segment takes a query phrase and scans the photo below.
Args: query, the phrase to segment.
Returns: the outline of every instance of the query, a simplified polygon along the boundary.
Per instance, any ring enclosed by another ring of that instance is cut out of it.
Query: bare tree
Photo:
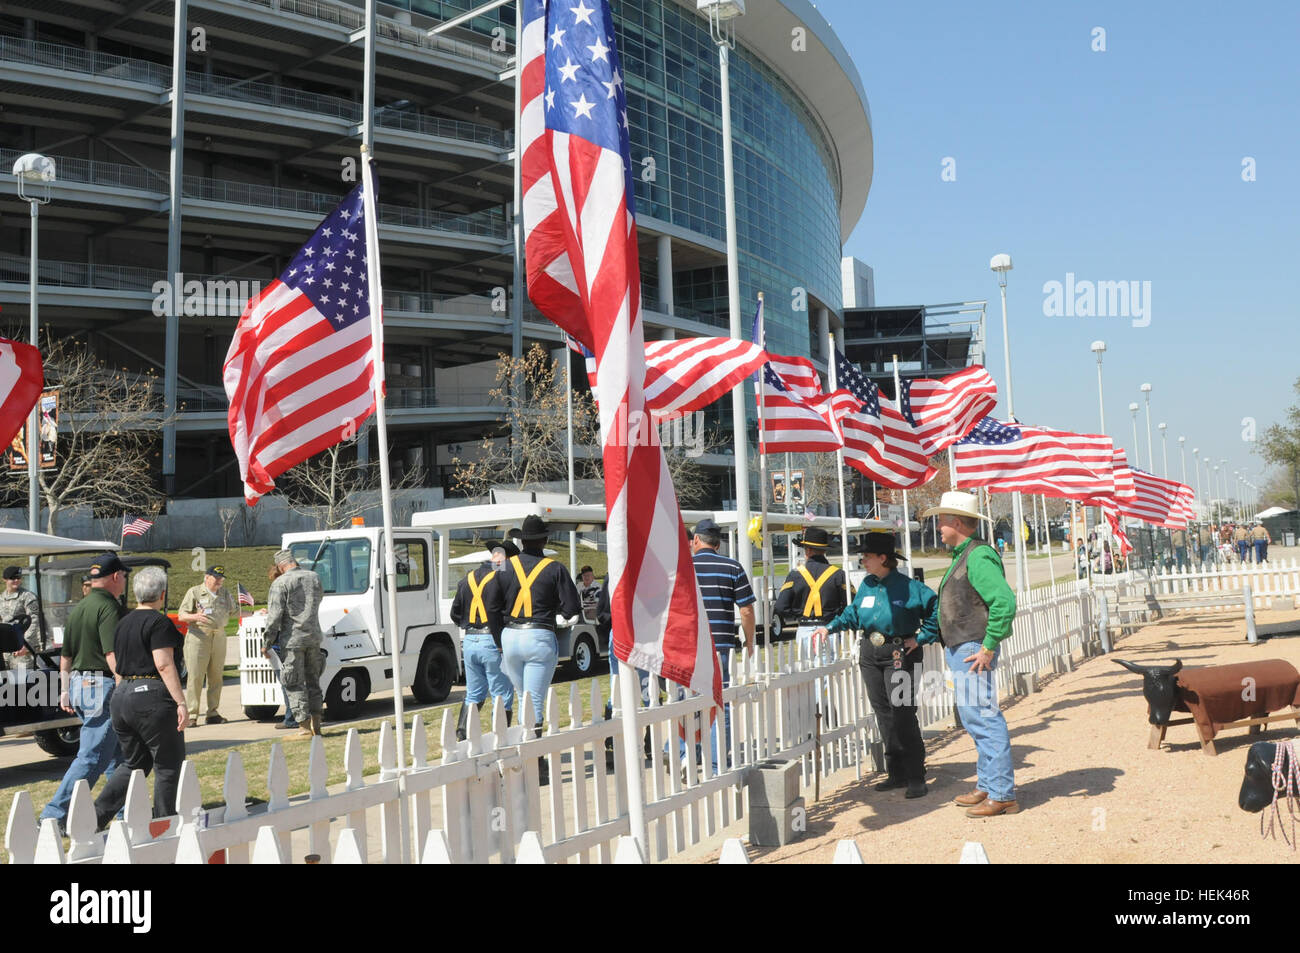
[[[290,507],[314,520],[318,529],[332,529],[345,526],[374,504],[373,494],[380,490],[379,466],[366,466],[355,459],[355,439],[332,447],[288,470],[281,481],[281,488]],[[423,485],[423,471],[419,468],[411,468],[392,484],[393,490]]]
[[[234,525],[238,518],[239,512],[236,508],[219,508],[219,517],[222,529],[223,543],[223,552],[228,549],[229,538]]]
[[[248,546],[255,545],[255,538],[257,527],[264,509],[245,505],[237,508],[242,535],[243,545]]]
[[[133,373],[109,367],[89,352],[82,343],[66,337],[49,336],[42,347],[46,386],[59,388],[59,410],[56,467],[39,471],[39,488],[48,513],[47,532],[54,533],[60,512],[71,505],[89,504],[98,513],[154,515],[160,510],[164,495],[156,488],[152,462],[160,452],[162,427],[168,422],[156,377],[150,373]],[[27,471],[5,468],[0,483],[10,495],[26,494]]]
[[[486,435],[472,458],[453,457],[453,489],[471,496],[484,496],[494,485],[524,490],[567,477],[567,392],[564,373],[541,344],[534,344],[522,357],[515,359],[503,354],[498,357],[495,387],[488,393],[491,401],[503,407],[501,418],[503,438],[495,434]],[[573,391],[574,446],[599,444],[598,423],[594,402],[586,391]],[[592,468],[591,461],[575,460],[575,465],[585,471],[580,476],[587,476]]]

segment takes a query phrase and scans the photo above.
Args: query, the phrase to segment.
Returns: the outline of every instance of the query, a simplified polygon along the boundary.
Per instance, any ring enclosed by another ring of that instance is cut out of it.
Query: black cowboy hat
[[[801,536],[795,537],[792,541],[794,545],[804,547],[813,547],[824,548],[829,545],[829,534],[823,529],[815,527],[810,527],[805,530]]]
[[[510,540],[501,540],[489,539],[484,542],[484,547],[490,555],[495,549],[499,548],[503,549],[507,559],[511,558],[520,554],[518,547]]]
[[[551,534],[546,522],[536,515],[529,515],[524,519],[520,535],[524,541],[534,540],[544,540]]]
[[[888,532],[877,531],[865,534],[861,539],[861,543],[857,548],[857,555],[870,554],[889,556],[899,560],[905,560],[904,555],[896,551],[894,535]]]

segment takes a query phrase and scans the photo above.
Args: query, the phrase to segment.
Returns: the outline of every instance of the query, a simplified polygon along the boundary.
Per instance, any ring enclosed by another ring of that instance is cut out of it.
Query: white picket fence
[[[1293,557],[1288,564],[1282,559],[1260,563],[1217,565],[1211,570],[1165,570],[1154,573],[1150,578],[1154,593],[1161,594],[1232,592],[1240,593],[1244,586],[1250,586],[1256,609],[1272,608],[1275,598],[1300,595],[1300,563]]]
[[[621,712],[605,720],[601,684],[592,680],[588,709],[584,709],[580,683],[572,683],[566,713],[553,686],[547,693],[542,737],[519,725],[508,726],[498,699],[490,732],[482,733],[476,711],[469,717],[467,741],[455,740],[453,708],[443,709],[440,759],[430,764],[423,716],[414,717],[407,768],[398,772],[393,723],[383,722],[378,745],[378,773],[365,777],[359,736],[349,730],[344,749],[345,781],[330,791],[323,741],[311,741],[308,794],[289,797],[289,771],[280,744],[272,745],[265,803],[247,806],[248,783],[239,751],[229,754],[223,785],[224,806],[203,810],[194,764],[183,765],[174,817],[153,819],[148,780],[138,771],[131,780],[122,818],[98,835],[91,795],[83,780],[74,791],[67,823],[70,846],[66,852],[53,820],[37,828],[31,798],[25,790],[14,797],[4,837],[11,863],[287,863],[317,854],[320,863],[365,862],[374,854],[381,862],[611,862],[617,858],[620,837],[629,833]],[[657,693],[635,714],[638,738],[648,731],[652,756],[642,767],[650,861],[660,861],[700,843],[746,815],[745,779],[752,766],[770,759],[801,761],[803,785],[848,767],[861,778],[865,761],[879,756],[879,736],[847,634],[841,636],[832,661],[802,659],[794,642],[765,647],[753,658],[732,657],[731,685],[722,694],[732,713],[729,736],[721,714],[709,725],[710,700],[701,696],[662,703]],[[1042,668],[1090,640],[1091,594],[1069,583],[1030,594],[1021,604],[998,674],[999,695],[1012,692],[1015,673]],[[951,726],[952,704],[940,646],[927,646],[918,687],[922,726]],[[684,766],[677,758],[679,736],[695,737],[701,723],[706,726],[701,749],[685,744]],[[814,694],[820,681],[825,702],[819,738]],[[720,740],[719,768],[711,769],[709,730]],[[547,760],[551,784],[540,784],[538,758]],[[378,830],[368,830],[367,811],[378,811]],[[606,741],[615,749],[607,761]]]

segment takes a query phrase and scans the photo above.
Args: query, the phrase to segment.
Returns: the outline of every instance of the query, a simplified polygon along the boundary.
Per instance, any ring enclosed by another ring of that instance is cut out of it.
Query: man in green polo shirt
[[[973,739],[977,753],[977,790],[954,798],[957,805],[966,807],[969,817],[988,817],[1020,811],[1016,800],[1009,733],[1006,721],[998,706],[995,670],[1001,642],[1010,634],[1016,607],[1015,596],[1006,581],[1001,560],[993,546],[973,538],[982,517],[973,493],[944,492],[939,506],[922,513],[923,518],[937,516],[943,543],[953,548],[953,560],[939,587],[939,630],[955,689],[956,705],[961,722]]]
[[[116,733],[112,729],[109,704],[114,686],[114,674],[105,656],[113,652],[116,627],[124,612],[120,599],[125,590],[127,570],[116,555],[109,553],[100,557],[90,566],[90,591],[70,612],[64,631],[60,663],[61,693],[59,703],[63,710],[82,719],[78,754],[70,766],[53,798],[42,811],[41,819],[54,818],[63,828],[76,781],[84,778],[89,786],[93,786],[101,775],[110,776],[120,760],[120,749]]]

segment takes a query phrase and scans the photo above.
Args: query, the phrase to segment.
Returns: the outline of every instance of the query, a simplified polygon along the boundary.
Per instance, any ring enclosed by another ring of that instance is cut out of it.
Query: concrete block
[[[783,846],[802,836],[806,829],[806,812],[803,798],[798,798],[788,808],[780,809],[764,805],[755,805],[751,802],[749,822],[749,842],[751,846]]]
[[[1074,661],[1071,655],[1067,654],[1068,655],[1058,656],[1053,659],[1053,672],[1056,674],[1062,674],[1074,671],[1075,665]]]
[[[1019,695],[1027,695],[1036,692],[1038,688],[1038,678],[1036,672],[1017,672],[1014,676],[1013,683],[1015,693]]]
[[[1271,608],[1273,610],[1294,611],[1296,607],[1295,596],[1273,596]]]
[[[797,800],[799,793],[799,763],[793,760],[773,759],[761,762],[749,771],[746,780],[751,808],[757,805],[781,809],[787,808]]]

